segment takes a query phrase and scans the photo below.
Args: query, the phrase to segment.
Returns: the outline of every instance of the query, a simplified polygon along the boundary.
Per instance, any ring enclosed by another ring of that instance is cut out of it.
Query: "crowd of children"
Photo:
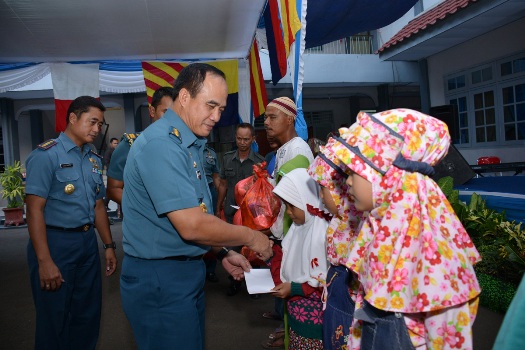
[[[329,139],[308,169],[296,169],[283,176],[273,191],[286,203],[287,213],[293,223],[282,242],[282,261],[280,267],[280,283],[274,288],[274,295],[287,300],[288,349],[472,349],[472,325],[476,315],[480,290],[473,266],[481,257],[438,185],[431,179],[433,168],[448,152],[450,137],[445,123],[419,112],[406,109],[396,109],[370,115],[361,111],[353,125],[339,130],[339,135]]]

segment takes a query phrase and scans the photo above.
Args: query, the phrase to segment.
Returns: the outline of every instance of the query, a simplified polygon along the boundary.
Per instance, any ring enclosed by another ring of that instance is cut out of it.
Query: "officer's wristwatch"
[[[103,244],[103,248],[106,249],[111,248],[116,249],[116,245],[114,241],[109,244]]]
[[[216,256],[217,260],[222,261],[227,254],[229,253],[229,249],[225,247],[222,247],[216,254]]]

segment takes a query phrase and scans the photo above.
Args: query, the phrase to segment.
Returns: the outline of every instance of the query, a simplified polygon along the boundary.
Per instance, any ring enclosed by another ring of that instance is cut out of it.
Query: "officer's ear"
[[[151,104],[148,106],[149,114],[150,118],[154,118],[155,116],[155,109]]]
[[[186,88],[181,88],[177,99],[181,105],[181,106],[185,106],[189,100],[191,96],[189,92]]]
[[[72,125],[73,124],[78,120],[78,118],[75,113],[71,112],[69,115],[69,121]]]

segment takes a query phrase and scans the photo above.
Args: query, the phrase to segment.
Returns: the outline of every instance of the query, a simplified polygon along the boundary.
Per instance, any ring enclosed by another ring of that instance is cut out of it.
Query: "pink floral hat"
[[[329,152],[323,153],[332,161],[343,163],[356,173],[372,183],[374,203],[374,209],[364,218],[348,254],[349,264],[357,274],[365,292],[365,299],[379,309],[408,313],[423,312],[441,309],[466,302],[476,297],[481,292],[472,265],[481,259],[471,240],[440,188],[429,176],[433,174],[433,168],[446,154],[451,141],[446,124],[433,117],[408,109],[395,109],[371,115],[361,112],[352,127],[339,129],[341,137],[336,137]]]

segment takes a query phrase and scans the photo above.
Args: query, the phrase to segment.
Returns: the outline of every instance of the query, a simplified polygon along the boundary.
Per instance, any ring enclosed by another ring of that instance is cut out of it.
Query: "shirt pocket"
[[[235,175],[235,170],[232,168],[226,168],[225,171],[225,176],[229,178],[234,177]]]
[[[51,197],[60,199],[63,198],[71,198],[80,196],[81,184],[79,180],[80,176],[78,172],[71,168],[60,168],[55,173],[55,180],[50,195]]]
[[[97,173],[92,173],[92,176],[94,183],[95,181],[95,185],[101,185],[103,182],[102,175]]]

